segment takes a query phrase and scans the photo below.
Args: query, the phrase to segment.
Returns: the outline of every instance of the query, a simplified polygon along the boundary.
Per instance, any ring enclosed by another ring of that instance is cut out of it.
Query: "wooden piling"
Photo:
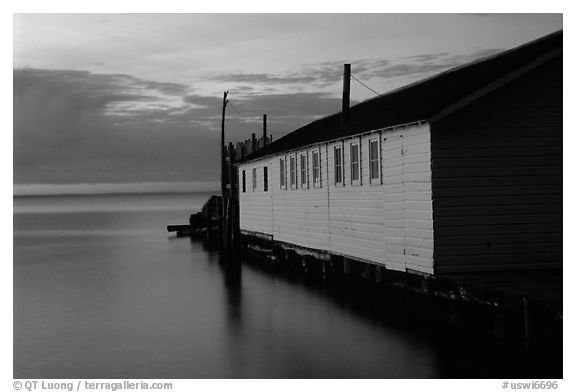
[[[225,182],[226,184],[225,175],[225,165],[226,167],[225,158],[225,118],[226,108],[228,101],[227,99],[228,91],[225,91],[223,97],[222,111],[221,126],[221,193],[223,197],[225,193]]]
[[[454,325],[459,325],[461,322],[461,317],[459,309],[459,302],[456,293],[452,291],[452,292],[449,293],[448,304],[448,312],[449,322]]]
[[[375,268],[374,275],[374,279],[377,284],[382,284],[382,283],[383,277],[382,279],[383,271],[383,267],[381,266],[376,266]]]
[[[263,145],[266,146],[267,142],[267,114],[263,114]]]

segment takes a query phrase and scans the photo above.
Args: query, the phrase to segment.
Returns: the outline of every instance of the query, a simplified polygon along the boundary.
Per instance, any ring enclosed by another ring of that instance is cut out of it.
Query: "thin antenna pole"
[[[263,145],[265,146],[267,143],[267,114],[263,114]]]
[[[228,101],[227,99],[228,91],[225,91],[223,97],[222,113],[221,132],[221,192],[223,199],[225,196],[226,185],[225,182],[226,175],[225,150],[225,116],[226,108]]]

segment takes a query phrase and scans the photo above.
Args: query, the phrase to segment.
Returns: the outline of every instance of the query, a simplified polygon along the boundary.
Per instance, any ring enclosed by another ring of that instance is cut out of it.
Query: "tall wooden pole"
[[[224,199],[225,195],[226,187],[225,180],[226,167],[225,158],[225,116],[226,106],[228,102],[227,99],[228,91],[225,91],[223,97],[222,113],[221,132],[221,194]]]
[[[263,114],[263,145],[265,146],[267,143],[267,114]]]

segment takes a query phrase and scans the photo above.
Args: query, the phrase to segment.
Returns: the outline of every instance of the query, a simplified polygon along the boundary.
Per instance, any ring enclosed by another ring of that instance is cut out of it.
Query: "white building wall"
[[[426,124],[368,134],[331,142],[297,151],[307,154],[308,170],[308,185],[302,188],[300,180],[300,163],[298,159],[297,186],[291,189],[289,170],[289,157],[293,152],[241,165],[239,169],[239,182],[241,187],[242,170],[246,170],[247,193],[240,193],[240,226],[242,230],[259,231],[273,235],[275,240],[311,248],[318,249],[383,265],[388,269],[404,271],[410,269],[433,274],[433,242],[430,145],[430,128]],[[380,144],[380,178],[374,182],[369,179],[369,140],[377,139]],[[350,143],[359,143],[361,160],[360,183],[351,184]],[[262,176],[263,165],[269,166],[269,192],[251,192],[252,168],[257,167],[259,181]],[[334,149],[336,145],[343,146],[343,185],[335,184],[334,167]],[[312,183],[312,152],[315,148],[320,150],[321,166],[321,186],[314,187]],[[287,189],[280,189],[280,157],[285,157],[287,164]]]
[[[273,188],[274,240],[295,244],[304,247],[326,250],[328,246],[328,199],[325,187],[315,187],[308,182],[311,178],[312,149],[303,149],[293,153],[284,155],[286,162],[286,188],[280,189],[280,171],[279,166],[280,156],[273,157],[273,169],[274,184]],[[302,188],[299,158],[300,154],[307,154],[308,172],[306,185]],[[297,156],[296,184],[290,185],[289,159],[291,155]],[[324,173],[322,177],[326,178]]]
[[[267,165],[269,166],[267,161],[258,161],[248,163],[239,167],[238,174],[238,181],[240,193],[240,214],[241,229],[273,235],[273,227],[274,221],[272,195],[270,192],[264,192],[264,177],[263,168]],[[257,186],[255,190],[252,189],[252,176],[254,167],[257,171]],[[243,176],[242,171],[245,171],[245,194],[243,191]],[[269,186],[270,190],[270,176],[271,167],[268,168]]]

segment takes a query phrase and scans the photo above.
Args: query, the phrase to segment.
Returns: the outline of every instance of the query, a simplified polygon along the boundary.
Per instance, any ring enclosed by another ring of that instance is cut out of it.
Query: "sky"
[[[39,188],[48,193],[46,184],[66,184],[67,189],[93,184],[158,183],[169,189],[172,183],[216,183],[219,177],[220,120],[223,90],[230,90],[226,125],[227,141],[245,140],[254,132],[261,135],[262,114],[268,114],[268,130],[275,139],[312,121],[340,110],[343,63],[352,63],[352,75],[378,93],[383,93],[458,65],[517,46],[562,28],[562,14],[15,14],[14,18],[13,97],[13,177],[16,193]],[[375,93],[352,79],[351,98],[353,104],[373,97]]]

